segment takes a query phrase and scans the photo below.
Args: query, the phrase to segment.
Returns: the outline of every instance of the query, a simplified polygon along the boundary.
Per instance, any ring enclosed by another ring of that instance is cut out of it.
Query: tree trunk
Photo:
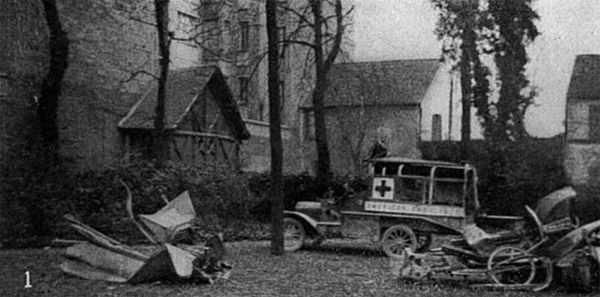
[[[314,110],[315,124],[315,137],[317,153],[317,178],[325,180],[331,178],[330,159],[327,132],[324,108],[324,94],[326,86],[326,80],[321,73],[317,70],[315,90],[313,90],[312,101]]]
[[[477,54],[476,47],[476,38],[473,26],[474,26],[474,13],[470,7],[462,11],[462,18],[464,22],[462,39],[460,69],[461,81],[462,103],[461,132],[461,156],[463,160],[467,160],[470,154],[469,153],[471,133],[471,104],[472,98],[473,60]]]
[[[153,156],[157,161],[160,166],[165,163],[168,158],[168,147],[165,128],[165,112],[166,90],[166,86],[169,68],[170,50],[170,38],[168,30],[168,22],[169,0],[155,0],[155,15],[157,27],[159,52],[159,62],[160,72],[158,82],[157,104],[155,109],[154,130],[154,135]]]
[[[47,24],[49,32],[50,63],[48,72],[43,82],[37,110],[40,123],[41,133],[43,144],[50,156],[57,157],[59,146],[59,135],[57,121],[57,114],[58,104],[61,93],[61,84],[68,66],[69,40],[65,32],[62,27],[56,2],[55,0],[42,0]]]
[[[315,70],[315,87],[312,95],[312,99],[315,121],[315,135],[317,154],[317,178],[325,180],[331,178],[331,170],[325,114],[324,98],[327,85],[327,75],[340,50],[343,33],[344,32],[342,7],[341,0],[335,0],[336,29],[333,44],[327,57],[325,57],[325,46],[323,42],[323,28],[324,22],[322,8],[323,0],[312,0],[310,1],[314,22],[313,26],[314,40]]]
[[[282,176],[283,150],[281,132],[279,78],[279,58],[277,16],[277,0],[266,0],[266,13],[268,44],[268,82],[269,104],[270,141],[271,157],[271,182],[270,197],[272,204],[272,209],[271,213],[272,219],[271,249],[271,253],[275,255],[281,255],[284,251],[283,228],[283,180]]]

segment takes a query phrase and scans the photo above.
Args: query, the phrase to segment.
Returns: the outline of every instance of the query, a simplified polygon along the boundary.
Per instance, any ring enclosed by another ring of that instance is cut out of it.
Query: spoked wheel
[[[520,247],[512,246],[505,246],[496,249],[490,256],[487,263],[487,271],[489,276],[495,283],[503,285],[528,285],[533,281],[536,271],[536,265],[535,260],[532,255]]]
[[[284,218],[284,250],[290,252],[296,251],[302,247],[306,238],[306,234],[302,223],[295,219],[291,218]]]
[[[422,252],[428,250],[431,244],[432,240],[432,235],[428,233],[416,233],[417,243],[416,251],[418,252]]]
[[[387,229],[384,233],[382,239],[382,246],[384,253],[388,256],[392,258],[399,259],[403,259],[404,248],[409,248],[414,251],[417,249],[417,238],[414,232],[408,227],[404,225],[396,225]]]

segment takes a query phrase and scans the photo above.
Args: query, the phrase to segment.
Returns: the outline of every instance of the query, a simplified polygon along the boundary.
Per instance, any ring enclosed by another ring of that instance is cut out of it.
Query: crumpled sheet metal
[[[60,267],[65,273],[88,279],[124,283],[133,283],[150,282],[164,280],[190,280],[211,282],[218,278],[228,278],[231,267],[221,261],[225,252],[221,237],[215,236],[204,245],[180,246],[169,242],[175,233],[188,229],[196,216],[188,193],[184,192],[156,213],[149,215],[140,215],[141,220],[150,230],[152,238],[157,240],[152,242],[161,244],[149,255],[144,254],[105,235],[77,220],[70,215],[64,216],[73,228],[88,239],[88,242],[77,244],[67,248],[64,255],[65,260]]]
[[[145,259],[139,259],[110,250],[91,243],[82,243],[67,248],[65,255],[66,260],[60,266],[63,271],[69,274],[87,279],[123,283],[127,282],[131,284],[164,280],[172,280],[193,279],[202,279],[210,282],[219,277],[220,275],[211,276],[205,273],[194,274],[194,261],[197,257],[185,250],[166,243],[164,247],[153,253]],[[224,270],[223,275],[228,271]]]
[[[555,191],[538,200],[535,211],[542,223],[547,223],[570,215],[572,210],[571,209],[571,199],[577,196],[577,193],[572,187],[568,186]]]
[[[164,207],[155,213],[147,215],[139,215],[140,219],[144,224],[153,234],[156,240],[161,243],[168,242],[174,234],[190,227],[192,222],[196,217],[196,215],[188,192],[186,191],[171,201]]]

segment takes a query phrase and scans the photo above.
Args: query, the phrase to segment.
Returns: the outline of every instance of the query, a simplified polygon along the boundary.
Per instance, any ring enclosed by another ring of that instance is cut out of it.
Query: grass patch
[[[407,282],[395,280],[389,269],[388,259],[374,247],[349,241],[334,240],[325,242],[321,247],[306,249],[280,256],[271,256],[268,242],[238,242],[228,243],[228,261],[235,266],[230,279],[219,281],[212,285],[155,283],[138,285],[118,284],[85,280],[63,274],[58,267],[61,261],[59,249],[42,250],[38,249],[0,251],[0,296],[183,296],[372,296],[385,296],[438,297],[459,296],[468,297],[493,296],[528,297],[594,296],[570,294],[557,290],[538,293],[493,291],[470,288],[463,283]],[[24,290],[25,271],[30,271],[32,288]]]

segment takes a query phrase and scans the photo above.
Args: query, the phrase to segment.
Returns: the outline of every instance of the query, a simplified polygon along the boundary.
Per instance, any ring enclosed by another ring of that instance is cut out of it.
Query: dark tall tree
[[[270,198],[272,202],[272,223],[271,250],[272,254],[279,255],[283,254],[284,250],[283,231],[283,222],[284,218],[283,211],[283,181],[282,174],[283,152],[281,133],[280,102],[279,79],[279,46],[277,12],[277,0],[266,0],[266,24],[268,40],[268,83],[269,105],[270,140],[271,158],[271,181]]]
[[[469,151],[471,131],[471,107],[473,102],[483,100],[487,102],[489,89],[487,79],[487,69],[480,60],[480,50],[477,45],[481,17],[478,10],[478,0],[432,0],[432,2],[439,11],[440,15],[436,30],[439,38],[444,40],[442,52],[444,58],[454,63],[458,63],[458,68],[460,72],[462,100],[461,137],[461,151],[463,159],[468,159]]]
[[[314,84],[312,95],[312,105],[315,122],[315,138],[317,154],[317,177],[324,179],[329,178],[331,173],[330,158],[324,108],[324,96],[328,85],[327,76],[332,65],[340,53],[344,34],[352,8],[344,12],[341,0],[306,0],[308,5],[298,5],[298,1],[281,7],[293,18],[296,28],[285,39],[285,44],[297,44],[308,47],[313,60],[314,72],[312,76]]]
[[[342,6],[341,0],[335,0],[335,9],[336,29],[333,38],[333,43],[327,55],[326,52],[323,31],[323,26],[327,26],[327,22],[323,15],[323,0],[310,0],[311,10],[312,10],[314,26],[312,27],[314,36],[314,43],[313,47],[315,60],[315,85],[312,96],[312,104],[314,109],[315,125],[315,137],[317,153],[317,177],[325,179],[330,177],[331,169],[326,125],[324,108],[324,98],[326,89],[328,84],[327,79],[328,73],[340,50],[344,30]]]
[[[65,31],[63,30],[56,2],[55,0],[42,0],[44,9],[46,22],[49,30],[50,63],[48,72],[43,82],[40,96],[38,102],[37,111],[40,123],[42,140],[45,148],[53,155],[58,154],[59,136],[57,118],[57,112],[61,91],[61,87],[64,76],[68,66],[69,40]]]
[[[448,56],[458,61],[460,66],[463,96],[463,117],[468,104],[473,103],[481,120],[485,138],[494,141],[513,141],[527,136],[524,125],[524,118],[527,107],[532,103],[534,92],[524,74],[525,66],[528,61],[525,47],[537,37],[539,33],[534,23],[538,16],[531,7],[532,0],[500,0],[488,1],[487,8],[479,6],[479,0],[431,0],[440,11],[440,19],[438,23],[438,35],[451,41],[450,46],[444,49]],[[496,65],[499,89],[499,98],[496,103],[489,100],[490,85],[490,71],[481,61],[480,56],[484,54],[492,54]],[[463,118],[463,140],[465,132],[471,130],[466,125],[466,118]],[[456,41],[460,41],[460,51],[456,45]]]
[[[494,49],[494,57],[498,72],[500,87],[499,99],[495,106],[495,112],[494,123],[487,132],[492,140],[499,141],[517,140],[527,136],[523,121],[527,107],[532,104],[534,93],[531,88],[528,93],[526,88],[530,88],[530,84],[524,73],[528,59],[525,47],[534,40],[540,34],[534,22],[539,17],[532,8],[532,0],[497,0],[489,2],[489,13],[498,35],[491,41]]]
[[[327,133],[324,109],[324,97],[327,86],[327,76],[330,68],[338,54],[341,43],[343,31],[343,20],[341,0],[336,0],[335,5],[336,17],[338,29],[336,31],[334,43],[328,56],[325,57],[323,37],[323,26],[326,22],[323,17],[323,0],[311,0],[310,3],[314,20],[314,24],[313,28],[314,38],[315,74],[315,85],[312,96],[312,102],[314,110],[315,124],[315,136],[318,160],[317,167],[317,176],[321,178],[328,178],[330,175],[330,158],[327,137]]]
[[[163,164],[168,159],[168,150],[167,137],[165,127],[165,108],[167,81],[169,69],[170,57],[170,49],[171,37],[168,28],[169,19],[168,15],[169,9],[169,0],[154,0],[156,25],[158,36],[159,60],[159,66],[160,72],[158,78],[157,104],[155,109],[154,128],[154,134],[153,157],[157,160],[159,164]]]

